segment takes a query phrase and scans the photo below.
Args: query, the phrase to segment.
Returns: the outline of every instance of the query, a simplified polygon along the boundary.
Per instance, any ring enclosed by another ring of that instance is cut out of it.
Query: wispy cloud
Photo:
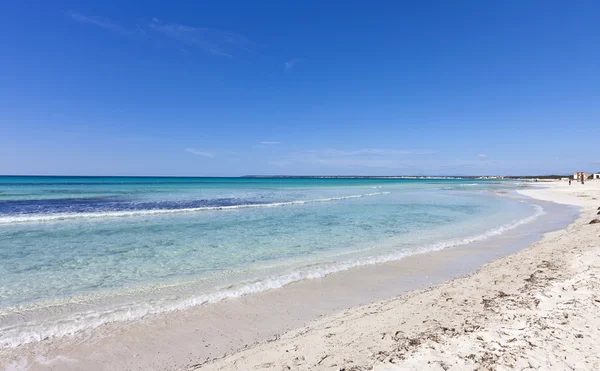
[[[488,174],[494,165],[494,172],[504,169],[513,169],[513,165],[504,161],[492,160],[486,155],[482,158],[478,155],[462,158],[440,153],[425,149],[362,148],[360,149],[328,149],[308,150],[291,153],[272,159],[269,164],[278,168],[283,172],[292,172],[297,169],[309,174],[386,175],[471,175]]]
[[[216,156],[213,153],[205,151],[198,150],[193,148],[186,148],[185,151],[198,156],[204,156],[202,157],[212,158]]]
[[[155,140],[156,138],[148,136],[137,136],[133,135],[135,136],[120,136],[113,139],[114,142],[146,142]]]
[[[391,169],[414,169],[416,163],[422,160],[417,159],[427,155],[431,155],[435,153],[429,150],[396,149],[364,148],[363,149],[349,150],[328,149],[318,150],[309,150],[293,154],[287,158],[277,160],[277,165],[284,166],[296,164],[317,165],[335,168],[368,168]]]
[[[271,165],[279,166],[283,167],[286,166],[293,165],[293,162],[288,160],[276,160],[272,161],[267,162]]]
[[[75,12],[66,12],[66,15],[75,21],[88,24],[94,25],[108,30],[126,35],[130,35],[139,32],[145,32],[138,27],[135,29],[128,29],[108,19],[99,17],[83,15],[83,14]]]
[[[488,158],[489,157],[485,154],[478,154],[478,158],[482,160],[487,160]]]
[[[262,145],[274,145],[279,144],[282,142],[274,141],[263,141],[259,143]]]
[[[375,157],[396,156],[419,155],[427,155],[435,153],[429,150],[396,149],[364,148],[363,149],[351,150],[339,150],[335,149],[315,150],[310,150],[306,152],[316,153],[322,156],[336,156],[341,157],[366,156]]]
[[[284,64],[285,71],[286,70],[290,70],[294,68],[297,62],[295,59],[291,59],[293,60],[286,61]]]
[[[246,37],[238,33],[209,28],[200,28],[174,23],[166,23],[154,17],[149,24],[150,28],[176,41],[195,46],[206,52],[214,55],[232,58],[236,54],[242,52],[250,52],[253,48],[253,43],[249,41]]]
[[[392,159],[353,159],[331,158],[318,158],[313,161],[315,164],[341,168],[374,168],[397,169],[409,169],[414,166],[405,161],[401,161]]]

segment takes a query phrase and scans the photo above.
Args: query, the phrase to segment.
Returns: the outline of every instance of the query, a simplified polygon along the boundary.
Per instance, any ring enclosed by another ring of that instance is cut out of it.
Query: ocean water
[[[108,322],[134,320],[160,313],[281,287],[295,281],[315,278],[356,266],[395,260],[418,253],[437,250],[495,236],[535,219],[544,212],[540,207],[505,195],[519,185],[514,182],[445,179],[433,180],[410,179],[310,178],[149,178],[117,177],[0,177],[0,347],[13,347],[55,336],[63,336],[91,329]]]

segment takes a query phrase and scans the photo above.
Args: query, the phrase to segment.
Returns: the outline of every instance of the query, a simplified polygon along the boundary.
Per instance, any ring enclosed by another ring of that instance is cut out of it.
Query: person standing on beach
[[[569,179],[569,185],[571,185],[571,179]]]

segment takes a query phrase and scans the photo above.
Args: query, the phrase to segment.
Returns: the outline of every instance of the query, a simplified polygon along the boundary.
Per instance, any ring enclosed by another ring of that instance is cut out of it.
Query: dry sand
[[[520,191],[526,195],[540,199],[583,207],[581,217],[564,230],[546,234],[541,241],[522,251],[487,264],[473,274],[403,296],[352,309],[314,321],[306,326],[223,358],[189,366],[188,369],[219,370],[460,370],[600,370],[600,224],[588,224],[592,219],[599,218],[600,196],[600,182],[589,182],[585,185],[560,182],[542,185],[548,189],[537,188]]]

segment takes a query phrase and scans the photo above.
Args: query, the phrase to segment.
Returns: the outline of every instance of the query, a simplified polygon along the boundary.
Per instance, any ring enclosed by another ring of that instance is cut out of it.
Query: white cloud
[[[282,142],[274,141],[264,141],[260,142],[260,144],[265,145],[274,145],[279,144]]]
[[[485,160],[489,157],[485,154],[478,154],[478,156],[481,160]]]
[[[209,158],[213,158],[214,156],[214,154],[210,152],[203,151],[192,148],[186,148],[185,151],[193,154],[199,156],[201,156]]]
[[[219,56],[228,57],[232,57],[237,53],[243,51],[247,52],[251,51],[253,44],[247,38],[240,34],[233,32],[207,28],[200,28],[173,23],[164,23],[160,20],[153,17],[149,25],[150,28],[180,42],[195,46],[206,52]]]
[[[133,34],[137,32],[141,32],[143,33],[145,32],[138,27],[137,26],[136,30],[131,30],[124,27],[110,20],[104,18],[92,16],[88,16],[75,12],[66,12],[67,16],[78,22],[90,24],[106,29],[123,34]]]

